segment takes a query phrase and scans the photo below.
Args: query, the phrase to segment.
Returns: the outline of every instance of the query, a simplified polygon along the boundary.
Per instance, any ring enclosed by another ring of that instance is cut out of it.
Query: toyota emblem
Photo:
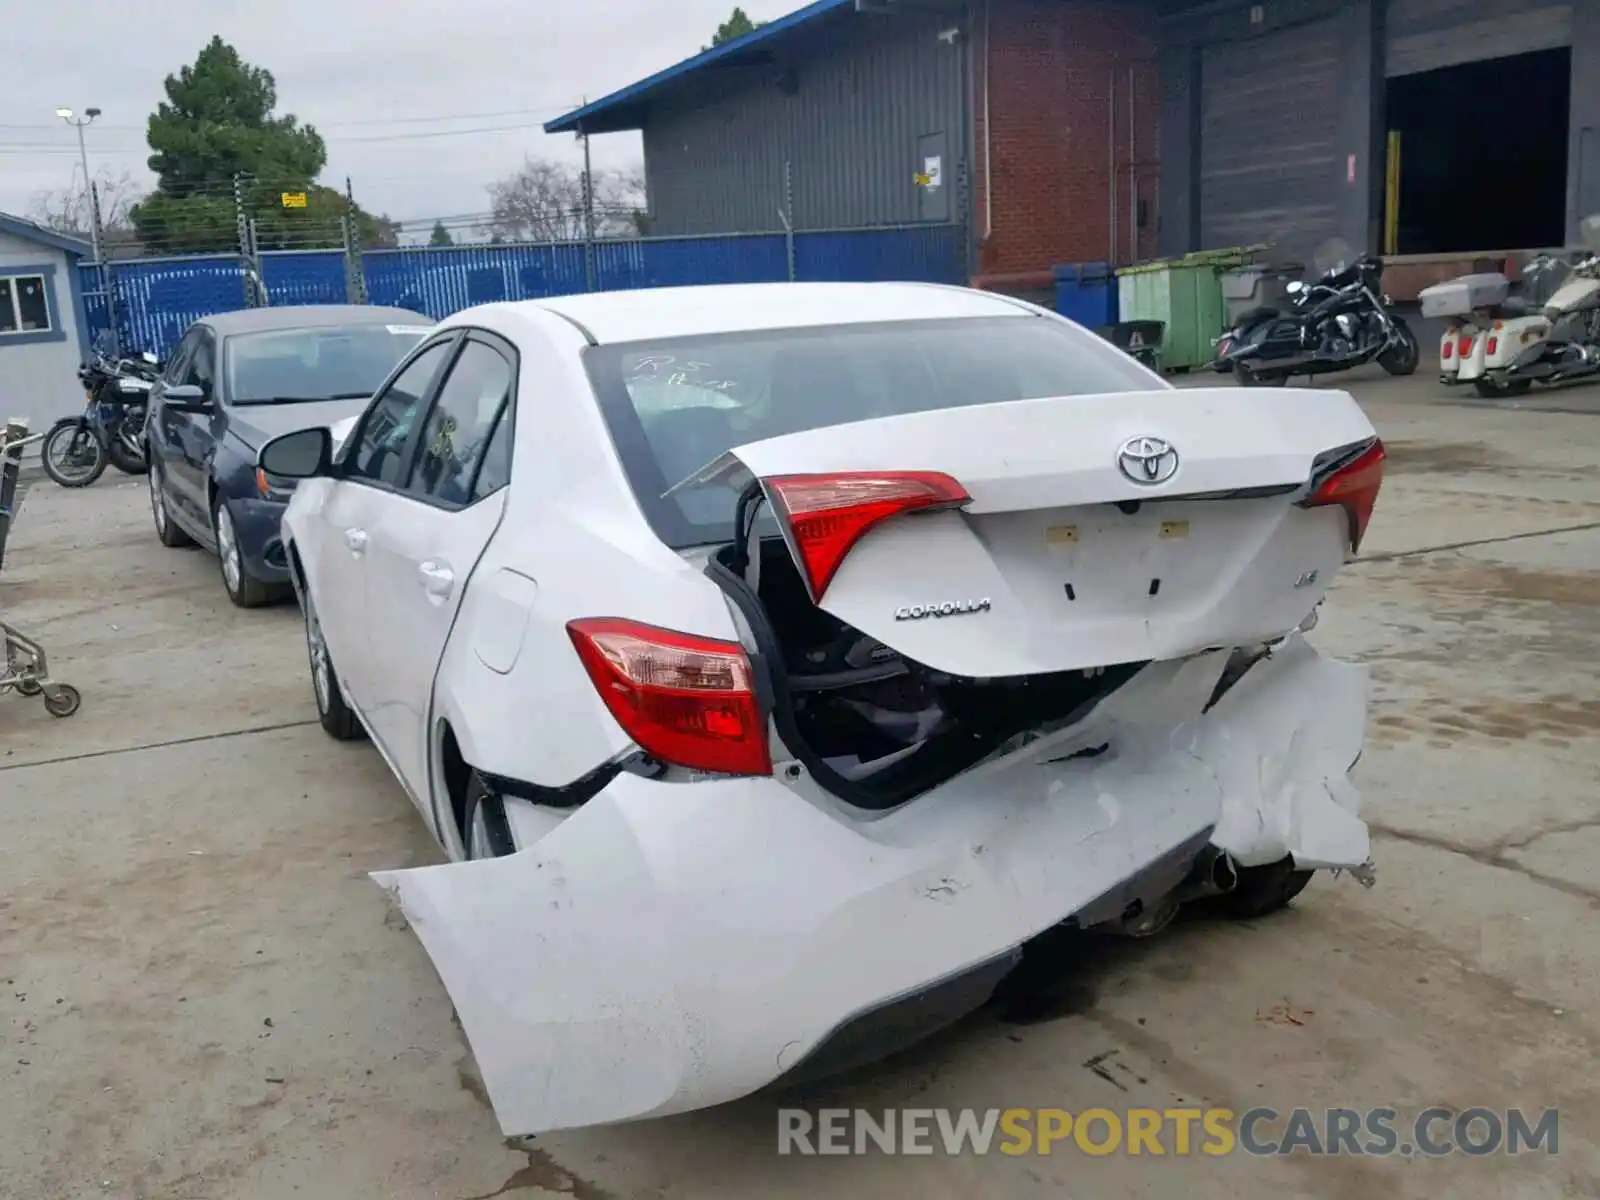
[[[1118,466],[1123,475],[1133,483],[1148,486],[1160,485],[1171,479],[1178,469],[1179,457],[1175,448],[1164,439],[1148,436],[1141,436],[1127,439],[1119,449]]]

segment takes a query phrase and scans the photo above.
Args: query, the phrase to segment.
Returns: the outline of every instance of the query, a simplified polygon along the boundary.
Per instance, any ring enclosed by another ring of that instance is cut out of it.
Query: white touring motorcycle
[[[1551,322],[1537,306],[1520,297],[1509,296],[1510,282],[1500,271],[1466,275],[1425,288],[1418,294],[1424,318],[1444,318],[1448,321],[1440,340],[1439,371],[1440,381],[1449,386],[1472,385],[1479,395],[1494,398],[1526,392],[1528,380],[1506,381],[1503,374],[1524,348],[1544,340]],[[1537,259],[1527,270],[1532,274],[1543,268]]]

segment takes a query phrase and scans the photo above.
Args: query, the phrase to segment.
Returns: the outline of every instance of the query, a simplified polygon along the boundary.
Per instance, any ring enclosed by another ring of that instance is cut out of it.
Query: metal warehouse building
[[[666,235],[950,224],[964,229],[969,273],[981,281],[1021,280],[1061,262],[1109,259],[1121,263],[1160,254],[1268,241],[1282,258],[1308,262],[1369,250],[1444,262],[1572,241],[1581,217],[1600,208],[1600,77],[1571,70],[1600,40],[1600,0],[1509,0],[1488,8],[1468,0],[1273,0],[1214,3],[1041,0],[822,0],[549,123],[547,132],[642,131],[652,232]]]

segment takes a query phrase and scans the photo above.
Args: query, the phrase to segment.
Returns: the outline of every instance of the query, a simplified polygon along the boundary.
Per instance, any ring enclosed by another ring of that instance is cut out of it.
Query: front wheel
[[[270,585],[251,576],[246,568],[235,524],[226,502],[219,496],[215,503],[213,514],[213,527],[225,590],[233,603],[240,608],[256,608],[266,605],[276,598],[278,592]]]
[[[107,455],[110,465],[126,474],[138,476],[147,473],[149,467],[141,446],[137,444],[130,445],[121,435],[113,435],[107,448]]]
[[[47,434],[41,447],[41,463],[47,475],[61,487],[79,488],[91,485],[103,474],[108,464],[106,448],[83,417],[60,420]]]
[[[1420,347],[1415,335],[1404,320],[1398,317],[1391,317],[1398,334],[1398,340],[1377,357],[1378,364],[1393,377],[1409,376],[1415,372],[1420,360]]]

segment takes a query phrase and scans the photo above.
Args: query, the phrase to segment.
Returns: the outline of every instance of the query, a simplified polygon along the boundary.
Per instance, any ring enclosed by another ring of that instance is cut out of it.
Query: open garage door
[[[1201,61],[1200,228],[1203,249],[1268,242],[1277,247],[1276,258],[1310,264],[1338,232],[1338,197],[1345,180],[1338,140],[1340,47],[1337,18],[1330,18],[1239,41],[1204,46]]]

